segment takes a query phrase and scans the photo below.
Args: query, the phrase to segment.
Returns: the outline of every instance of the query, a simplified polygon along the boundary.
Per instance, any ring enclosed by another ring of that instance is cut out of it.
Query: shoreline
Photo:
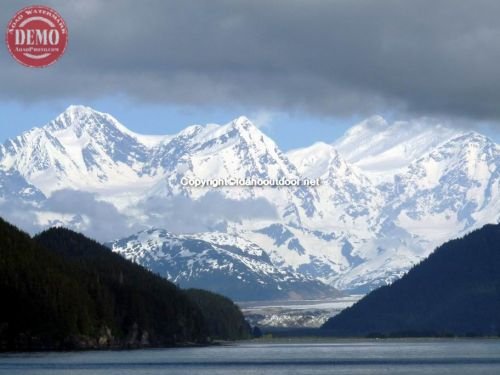
[[[229,347],[248,344],[253,346],[274,344],[279,345],[322,344],[345,344],[364,343],[419,342],[423,343],[430,342],[462,342],[485,341],[500,341],[500,336],[485,336],[469,337],[465,336],[445,337],[387,337],[383,338],[365,337],[345,337],[296,336],[292,337],[264,337],[245,340],[227,341],[217,341],[207,344],[186,343],[186,344],[171,346],[150,346],[127,348],[112,347],[106,348],[60,349],[62,350],[47,349],[0,351],[0,357],[11,355],[57,353],[76,353],[99,352],[117,352],[156,351],[170,349],[209,348],[210,347]]]

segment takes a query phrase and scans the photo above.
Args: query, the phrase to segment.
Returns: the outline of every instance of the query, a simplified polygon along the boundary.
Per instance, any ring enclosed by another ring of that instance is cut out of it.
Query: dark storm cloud
[[[417,1],[386,0],[300,1],[287,0],[245,1],[222,0],[202,1],[60,1],[47,2],[58,9],[68,23],[70,35],[69,47],[64,57],[55,66],[40,70],[27,69],[14,62],[2,47],[0,67],[1,97],[29,101],[51,98],[77,97],[82,99],[119,93],[144,101],[194,105],[235,105],[283,110],[302,110],[317,114],[370,114],[376,111],[405,111],[428,115],[461,116],[474,119],[499,119],[500,112],[500,1],[421,0]],[[22,1],[3,1],[0,21],[5,25],[12,14],[23,5]]]

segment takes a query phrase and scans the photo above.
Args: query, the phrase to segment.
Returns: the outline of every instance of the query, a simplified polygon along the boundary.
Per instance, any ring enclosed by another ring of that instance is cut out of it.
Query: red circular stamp
[[[19,10],[9,22],[7,28],[6,39],[6,43],[10,53],[15,60],[24,65],[30,67],[45,67],[54,63],[63,55],[68,41],[68,32],[64,19],[53,9],[46,6],[34,5]]]

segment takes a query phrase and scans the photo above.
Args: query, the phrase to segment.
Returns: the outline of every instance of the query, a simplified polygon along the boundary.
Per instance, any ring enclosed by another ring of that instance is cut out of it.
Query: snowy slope
[[[225,125],[192,126],[175,135],[167,142],[161,145],[155,153],[148,171],[151,175],[160,175],[167,176],[149,191],[146,198],[161,196],[165,197],[179,195],[187,196],[193,199],[198,199],[209,192],[213,192],[213,188],[195,188],[181,185],[181,178],[195,179],[234,178],[240,179],[247,178],[279,179],[283,177],[292,179],[300,177],[296,168],[269,137],[265,135],[245,117],[240,117]],[[313,193],[304,187],[289,189],[238,187],[223,187],[216,190],[227,199],[251,199],[264,198],[275,205],[281,216],[299,225],[304,218],[313,216],[317,209]]]
[[[296,273],[283,271],[274,266],[265,251],[256,245],[241,238],[223,233],[205,233],[194,236],[186,235],[174,235],[160,229],[150,229],[114,242],[109,245],[113,250],[128,259],[142,265],[184,287],[205,288],[222,294],[237,300],[246,300],[324,298],[337,296],[339,292],[324,284]]]
[[[34,185],[48,196],[56,190],[67,188],[89,191],[98,191],[112,188],[116,190],[144,180],[141,176],[142,167],[148,161],[150,148],[163,140],[152,141],[153,137],[139,136],[127,129],[111,116],[82,106],[70,106],[65,112],[43,127],[30,130],[0,146],[0,166],[7,170],[12,169],[16,170],[30,183]]]
[[[496,223],[500,221],[500,147],[489,139],[475,132],[470,132],[455,136],[413,162],[402,173],[395,175],[393,183],[381,186],[387,202],[380,214],[381,229],[370,247],[377,251],[367,256],[367,261],[351,269],[344,275],[333,276],[333,284],[339,288],[352,287],[362,290],[366,286],[370,289],[377,283],[382,285],[400,276],[410,267],[429,255],[432,250],[449,239],[461,236],[488,223]]]
[[[469,132],[451,139],[411,164],[404,173],[397,175],[389,198],[390,202],[383,213],[390,220],[410,232],[435,242],[440,243],[457,234],[464,234],[485,224],[487,220],[497,221],[500,217],[500,147],[489,139],[475,132]]]
[[[399,121],[390,123],[380,116],[373,116],[350,128],[343,136],[333,143],[336,150],[347,160],[361,169],[375,181],[386,181],[391,179],[394,174],[400,172],[412,162],[443,142],[460,133],[459,131],[428,119],[422,119],[411,121]]]
[[[318,222],[312,223],[314,228],[328,231],[334,228],[348,230],[352,233],[359,232],[358,227],[375,227],[375,219],[384,202],[379,190],[375,186],[364,174],[361,170],[345,160],[333,146],[320,142],[308,147],[290,152],[286,154],[297,167],[301,175],[311,178],[319,178],[322,182],[321,186],[313,190],[320,204],[320,213]]]
[[[233,264],[242,274],[231,274],[231,282],[242,283],[236,276],[245,274],[245,280],[252,280],[252,289],[262,280],[272,293],[287,293],[281,273],[308,283],[311,278],[345,289],[365,291],[395,279],[440,244],[485,224],[499,221],[499,146],[479,133],[459,131],[427,120],[389,123],[377,115],[351,128],[334,144],[321,143],[285,153],[245,117],[240,117],[224,125],[193,125],[176,134],[165,136],[145,136],[132,132],[110,115],[82,106],[71,106],[53,121],[42,127],[30,130],[0,146],[0,210],[7,210],[7,202],[29,203],[41,227],[54,224],[65,225],[80,230],[91,227],[92,215],[100,215],[102,211],[89,209],[85,212],[52,209],[45,203],[61,189],[71,189],[92,194],[94,204],[113,204],[102,210],[118,214],[125,245],[120,247],[121,253],[153,269],[176,269],[170,276],[182,279],[191,267],[199,271],[202,282],[224,278],[228,270],[223,264]],[[320,187],[251,188],[247,187],[201,188],[181,186],[182,177],[195,178],[320,178]],[[182,222],[182,235],[165,234],[157,237],[155,246],[147,245],[153,240],[144,241],[126,237],[142,228],[168,226],[161,211],[174,207],[173,216],[182,214],[189,219]],[[218,197],[214,204],[230,207],[235,202],[241,202],[238,214],[220,219],[210,210],[196,210],[196,203],[214,200],[214,193]],[[244,207],[256,207],[256,201],[272,207],[276,214],[271,216],[245,215]],[[217,228],[216,233],[192,233],[191,222],[201,216],[210,229]],[[249,251],[254,247],[265,252],[261,257],[249,253],[240,259],[228,248]],[[161,255],[167,250],[177,254],[172,262]],[[210,264],[218,265],[212,273],[207,271]],[[264,275],[261,270],[271,267],[273,271]],[[210,256],[199,256],[205,249]],[[193,259],[187,256],[190,245]]]

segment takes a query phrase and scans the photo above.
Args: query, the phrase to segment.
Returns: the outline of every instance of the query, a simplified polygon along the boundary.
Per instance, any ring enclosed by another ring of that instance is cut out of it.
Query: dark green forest
[[[197,289],[188,289],[187,292],[189,299],[199,306],[208,325],[210,337],[216,339],[225,339],[234,340],[250,337],[251,327],[244,319],[238,306],[233,303],[229,298],[203,290]]]
[[[159,276],[113,253],[106,247],[82,235],[63,228],[50,229],[32,238],[0,218],[0,292],[2,296],[2,307],[0,311],[0,350],[46,350],[100,348],[126,348],[171,346],[189,344],[207,344],[212,338],[223,339],[237,339],[249,337],[249,329],[239,309],[229,300],[210,292],[186,292]]]
[[[450,241],[439,247],[426,259],[414,267],[402,278],[391,285],[382,287],[372,292],[352,306],[326,322],[322,328],[333,335],[341,336],[500,336],[500,224],[486,226],[469,234],[463,238]]]

